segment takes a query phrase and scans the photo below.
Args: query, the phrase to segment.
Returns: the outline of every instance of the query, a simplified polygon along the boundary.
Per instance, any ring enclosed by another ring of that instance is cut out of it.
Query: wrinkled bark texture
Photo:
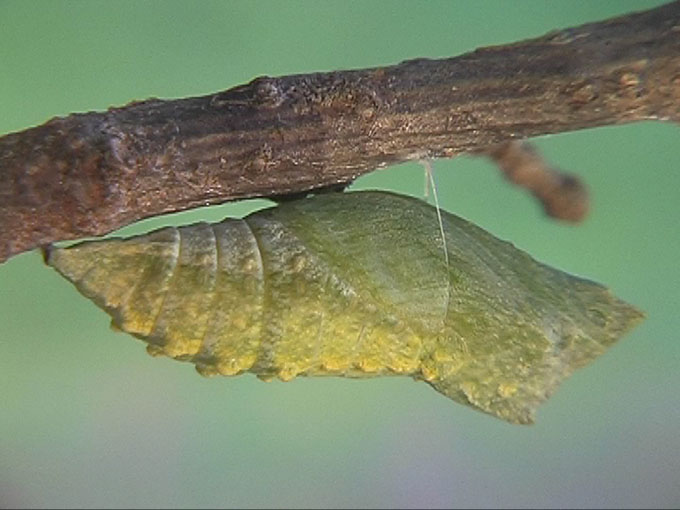
[[[346,183],[371,170],[407,160],[455,156],[463,152],[476,151],[510,140],[589,127],[652,119],[680,121],[680,2],[675,2],[648,11],[552,33],[520,43],[480,49],[458,57],[440,60],[418,59],[387,67],[256,79],[245,85],[207,96],[174,100],[148,100],[98,113],[76,114],[0,138],[0,261],[27,250],[56,241],[103,234],[145,217],[236,199],[291,194]]]

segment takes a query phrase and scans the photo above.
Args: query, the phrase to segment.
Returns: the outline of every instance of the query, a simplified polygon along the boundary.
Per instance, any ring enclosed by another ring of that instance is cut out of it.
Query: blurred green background
[[[0,266],[0,506],[343,507],[539,506],[552,507],[677,507],[680,503],[679,287],[680,223],[679,127],[651,122],[544,137],[536,141],[550,161],[584,176],[593,196],[592,216],[580,227],[565,226],[546,219],[533,200],[505,182],[487,160],[464,157],[434,163],[441,206],[509,240],[547,264],[608,284],[618,295],[647,311],[648,319],[607,354],[569,380],[539,412],[536,426],[513,426],[448,401],[424,384],[398,378],[357,381],[329,378],[263,383],[251,376],[207,380],[197,375],[191,365],[147,356],[142,343],[108,328],[108,317],[30,252]],[[48,2],[0,1],[0,134],[40,124],[52,116],[97,109],[154,96],[165,98],[207,94],[249,81],[252,77],[384,65],[415,57],[443,57],[657,5],[657,1],[396,2],[360,1],[325,2]],[[421,166],[409,163],[360,178],[354,187],[390,189],[423,197],[424,179]],[[154,227],[242,215],[269,203],[261,200],[220,206],[148,220],[124,229],[125,234]]]

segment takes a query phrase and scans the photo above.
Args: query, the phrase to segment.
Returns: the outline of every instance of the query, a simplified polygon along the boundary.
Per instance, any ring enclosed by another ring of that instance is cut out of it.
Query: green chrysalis
[[[45,259],[83,293],[110,314],[114,326],[148,342],[149,352],[193,362],[203,375],[253,373],[262,378],[289,380],[299,375],[330,375],[364,377],[392,374],[424,380],[449,398],[514,423],[532,423],[535,410],[570,373],[598,356],[644,317],[639,311],[615,297],[603,286],[542,265],[510,244],[453,215],[442,213],[444,239],[440,232],[436,210],[420,200],[384,192],[329,193],[290,202],[237,219],[160,230],[136,237],[85,242],[66,248],[49,248]]]

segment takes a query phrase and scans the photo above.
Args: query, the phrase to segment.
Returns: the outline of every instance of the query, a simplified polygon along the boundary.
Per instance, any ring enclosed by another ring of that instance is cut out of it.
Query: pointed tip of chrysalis
[[[102,241],[87,241],[64,247],[51,246],[43,249],[43,256],[46,263],[74,285],[84,295],[110,312],[118,306],[125,295],[127,290],[131,288],[139,277],[140,270],[127,256],[126,251],[118,249],[121,244],[115,240],[104,240]]]
[[[621,301],[621,308],[620,312],[621,318],[621,326],[620,335],[623,336],[643,322],[647,318],[647,314],[642,310],[624,301]]]
[[[520,342],[516,353],[495,353],[496,369],[485,356],[468,360],[465,371],[447,371],[440,369],[445,375],[429,382],[436,390],[454,400],[511,423],[527,425],[534,423],[537,410],[574,371],[594,361],[644,320],[646,314],[636,307],[620,299],[602,285],[584,280],[570,278],[573,286],[571,290],[580,298],[575,301],[578,305],[571,309],[566,305],[557,308],[554,318],[549,321],[538,322],[526,331],[528,335],[544,334],[544,349],[532,348],[532,343]],[[525,363],[523,359],[531,359],[531,363]]]
[[[176,253],[177,237],[175,229],[167,228],[150,233],[125,239],[115,238],[80,242],[66,247],[60,247],[49,245],[42,248],[45,263],[56,270],[67,279],[75,284],[81,291],[86,290],[107,293],[112,284],[129,285],[135,284],[142,270],[160,257],[172,256]]]
[[[82,242],[61,248],[52,246],[42,249],[46,263],[74,285],[78,291],[110,315],[114,326],[133,335],[147,335],[153,324],[162,291],[158,290],[167,279],[176,262],[178,254],[178,235],[176,229],[169,228],[125,239],[115,238]],[[136,292],[138,288],[144,290],[140,298]]]
[[[44,263],[47,265],[50,265],[50,260],[51,254],[54,248],[54,245],[50,244],[46,245],[44,245],[40,247]]]
[[[98,258],[92,251],[97,246],[88,246],[90,243],[85,242],[62,248],[52,245],[42,247],[43,259],[48,266],[52,267],[68,280],[74,283],[78,282]]]
[[[594,328],[594,339],[600,342],[603,346],[607,347],[615,343],[645,320],[646,316],[645,312],[633,305],[619,298],[615,295],[609,289],[605,289],[605,298],[591,302],[588,311],[588,316],[587,318]]]
[[[77,251],[71,251],[67,248],[61,248],[51,244],[42,248],[42,254],[45,264],[55,269],[60,274],[71,282],[75,282],[78,278],[78,273],[82,273],[84,270],[81,258],[77,256]],[[81,267],[81,271],[77,270]]]
[[[85,261],[82,255],[84,254],[77,249],[74,249],[77,245],[70,247],[59,247],[52,244],[41,247],[42,255],[45,264],[53,268],[60,274],[68,280],[74,283],[82,276],[88,268],[91,260]]]

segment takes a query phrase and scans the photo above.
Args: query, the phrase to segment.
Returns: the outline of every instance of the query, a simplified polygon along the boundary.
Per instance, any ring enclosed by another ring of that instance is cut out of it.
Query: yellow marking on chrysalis
[[[438,372],[435,367],[428,363],[423,363],[420,367],[420,373],[425,381],[430,382],[438,378]]]
[[[163,347],[153,344],[148,344],[146,348],[147,352],[150,356],[155,357],[164,356],[165,354]]]
[[[220,374],[216,367],[210,365],[202,364],[196,364],[195,367],[198,373],[205,377],[212,377],[216,376]]]
[[[517,386],[514,384],[510,384],[500,383],[497,389],[498,395],[504,398],[508,398],[514,395],[518,390]]]
[[[291,363],[290,364],[286,364],[279,370],[277,375],[279,379],[285,382],[289,381],[293,379],[298,376],[301,372],[299,366],[295,364]]]

